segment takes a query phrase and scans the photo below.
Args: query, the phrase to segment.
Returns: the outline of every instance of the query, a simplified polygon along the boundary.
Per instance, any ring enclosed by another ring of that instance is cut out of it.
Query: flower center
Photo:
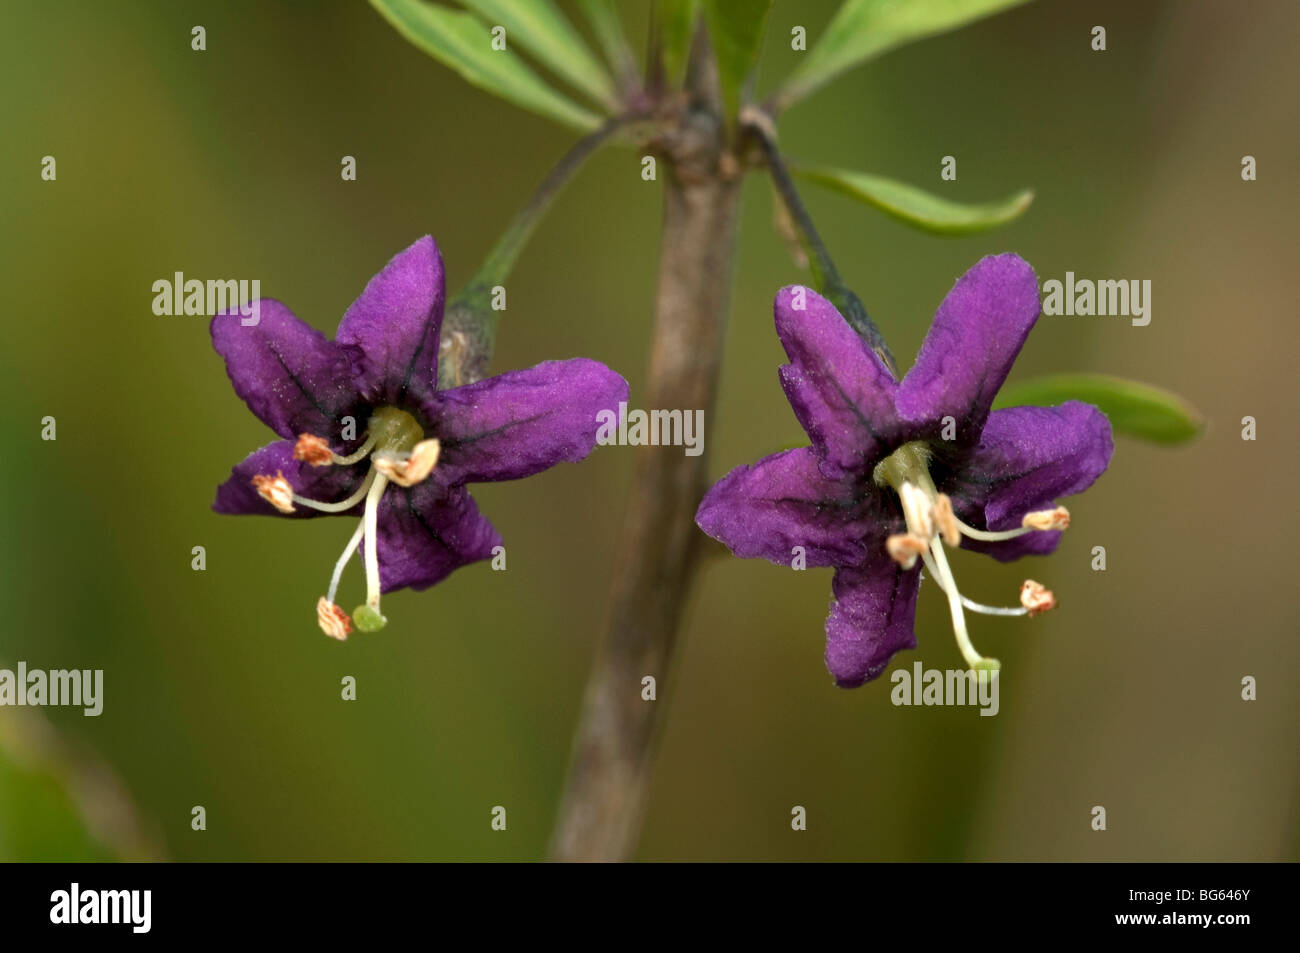
[[[410,413],[391,406],[376,408],[368,422],[367,429],[369,436],[375,440],[377,449],[393,452],[409,452],[424,436],[423,429]]]
[[[975,650],[966,627],[964,609],[988,615],[1011,616],[1034,616],[1056,607],[1052,592],[1033,580],[1026,580],[1021,587],[1021,607],[998,607],[982,605],[960,594],[943,545],[958,547],[963,537],[984,541],[1008,540],[1030,532],[1068,528],[1069,512],[1063,507],[1025,514],[1020,528],[997,532],[976,529],[964,523],[955,515],[950,497],[937,491],[929,470],[930,450],[924,442],[914,441],[901,446],[874,468],[873,479],[876,485],[892,487],[899,497],[907,532],[890,536],[885,543],[890,556],[907,570],[913,568],[919,557],[948,599],[957,644],[968,666],[977,670],[999,670],[1001,665],[997,659],[983,656]]]
[[[343,641],[351,631],[353,622],[360,631],[379,631],[387,621],[380,611],[381,584],[377,551],[378,507],[384,491],[390,482],[407,488],[424,481],[435,468],[441,448],[438,439],[425,439],[423,429],[410,413],[387,405],[376,409],[368,420],[366,435],[357,450],[347,456],[334,453],[325,437],[302,433],[294,449],[295,458],[314,467],[367,465],[367,473],[352,496],[336,502],[315,501],[296,494],[282,473],[255,476],[252,482],[261,496],[282,512],[293,513],[296,504],[327,513],[344,513],[364,500],[363,516],[334,568],[327,594],[317,600],[317,623],[327,635]],[[344,567],[363,542],[367,590],[367,600],[349,616],[334,601]]]

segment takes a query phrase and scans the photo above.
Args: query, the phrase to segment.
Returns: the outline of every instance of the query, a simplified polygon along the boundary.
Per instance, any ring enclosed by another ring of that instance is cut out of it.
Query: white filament
[[[369,435],[360,447],[352,454],[345,456],[341,456],[336,454],[332,454],[332,462],[336,465],[350,465],[360,461],[366,457],[374,447],[377,438],[373,435]]]
[[[1019,537],[1033,531],[1031,528],[1022,527],[1004,531],[988,531],[975,529],[954,516],[961,534],[970,538],[982,541],[1003,541]]]
[[[309,508],[328,513],[343,512],[355,506],[369,491],[376,476],[376,472],[372,469],[355,493],[343,501],[332,503],[319,502],[294,494],[292,498],[294,503],[305,506]]]
[[[377,554],[377,512],[380,499],[388,481],[383,475],[376,475],[366,498],[364,520],[366,577],[367,581],[367,605],[378,611],[380,603],[380,578]]]
[[[1028,609],[1021,607],[997,607],[984,605],[959,594],[962,603],[965,608],[977,613],[994,616],[1022,616],[1028,614]],[[946,594],[946,590],[932,558],[928,552],[921,555],[927,569],[936,583]]]
[[[932,572],[947,596],[958,646],[969,667],[975,668],[984,658],[976,651],[970,639],[966,626],[961,598],[947,561],[941,541],[937,537],[930,542],[930,549],[934,557]],[[927,566],[931,565],[927,559]]]
[[[364,533],[365,525],[363,520],[359,520],[355,531],[334,568],[326,599],[329,603],[334,604],[336,595],[342,572],[347,562],[356,551]]]

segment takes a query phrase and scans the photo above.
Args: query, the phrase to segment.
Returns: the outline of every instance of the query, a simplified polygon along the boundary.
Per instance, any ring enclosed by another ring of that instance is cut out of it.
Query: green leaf
[[[0,708],[0,862],[88,862],[160,860],[159,850],[117,776],[92,753],[60,733],[43,715],[30,708]]]
[[[655,0],[653,28],[657,31],[661,58],[667,83],[671,86],[680,84],[684,76],[698,10],[698,0]]]
[[[828,168],[795,167],[795,174],[869,204],[908,224],[929,232],[944,235],[963,235],[988,230],[1008,223],[1019,217],[1031,204],[1034,194],[1032,190],[1026,190],[1004,199],[985,203],[963,203],[941,198],[909,185],[876,175]]]
[[[1021,4],[1028,0],[846,0],[819,41],[788,78],[777,98],[779,105],[785,106],[804,97],[841,73],[900,45],[961,27],[973,21]]]
[[[772,0],[704,0],[704,11],[718,66],[720,83],[727,117],[736,116],[743,86],[754,68],[760,51]]]
[[[580,0],[580,5],[605,54],[606,59],[618,75],[634,75],[637,71],[637,60],[628,41],[621,21],[613,0]]]
[[[1029,405],[1055,405],[1071,399],[1093,404],[1107,414],[1116,432],[1162,444],[1185,443],[1201,433],[1205,424],[1204,419],[1190,404],[1176,394],[1149,384],[1099,374],[1067,373],[1034,378],[1004,387],[995,402],[994,407]]]
[[[406,38],[422,50],[462,75],[470,83],[530,111],[585,131],[594,129],[602,123],[599,116],[581,107],[552,89],[511,50],[495,51],[491,49],[489,30],[473,15],[413,0],[371,0],[372,5]]]
[[[506,28],[507,47],[516,42],[542,64],[574,87],[588,94],[596,101],[616,109],[619,101],[611,77],[559,9],[549,0],[459,0],[462,4],[478,13],[491,26],[500,25]]]

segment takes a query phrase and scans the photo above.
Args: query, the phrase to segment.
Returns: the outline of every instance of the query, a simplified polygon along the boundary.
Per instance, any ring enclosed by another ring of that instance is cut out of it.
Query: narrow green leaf
[[[929,232],[944,235],[965,235],[987,230],[1009,223],[1021,215],[1030,205],[1034,196],[1033,190],[1025,190],[1002,200],[984,203],[961,203],[938,197],[912,186],[876,175],[828,168],[796,167],[793,171],[799,176],[874,206],[908,224]]]
[[[666,81],[671,86],[680,85],[684,76],[698,10],[698,0],[656,0],[654,8],[655,21],[653,26],[659,37],[660,53]]]
[[[495,51],[490,48],[490,31],[473,15],[413,0],[371,0],[372,5],[409,41],[461,75],[472,84],[532,112],[585,131],[600,126],[601,118],[553,90],[511,50]]]
[[[614,0],[580,0],[580,5],[612,69],[620,76],[635,75],[637,68],[637,60],[628,41],[623,25],[616,8]]]
[[[491,26],[500,25],[506,28],[507,46],[516,42],[543,65],[577,89],[586,93],[596,101],[616,109],[619,102],[611,77],[562,13],[551,0],[459,0],[462,4],[478,13]]]
[[[843,72],[900,45],[961,27],[973,21],[1021,4],[1028,0],[846,0],[820,39],[787,80],[776,100],[783,106],[802,98]]]
[[[76,861],[107,862],[115,859],[113,853],[101,844],[90,829],[64,779],[47,770],[39,770],[25,764],[0,745],[0,803],[4,809],[0,814],[0,862]]]
[[[66,862],[153,861],[163,859],[160,848],[116,774],[95,755],[55,727],[37,708],[0,708],[0,862],[62,861]]]
[[[719,76],[727,118],[734,117],[737,112],[743,86],[754,68],[760,52],[768,15],[772,6],[772,0],[704,0],[704,11],[718,66]]]
[[[1175,444],[1187,442],[1202,432],[1206,422],[1186,400],[1171,392],[1145,383],[1103,375],[1082,373],[1065,373],[1034,378],[1004,387],[995,402],[995,407],[1030,405],[1055,405],[1071,399],[1093,404],[1107,414],[1116,432],[1162,444]]]

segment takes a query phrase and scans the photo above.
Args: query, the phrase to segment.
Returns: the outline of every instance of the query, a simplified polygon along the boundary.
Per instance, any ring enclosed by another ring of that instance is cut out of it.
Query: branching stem
[[[439,368],[440,387],[450,387],[480,379],[486,371],[493,349],[499,313],[491,308],[492,289],[505,282],[522,250],[558,195],[590,156],[614,135],[638,117],[624,116],[611,119],[576,143],[550,171],[493,247],[476,273],[447,305],[442,334]]]
[[[791,175],[777,147],[775,132],[770,116],[751,106],[741,112],[741,122],[744,129],[759,145],[780,200],[785,204],[807,254],[815,286],[829,299],[896,377],[898,373],[894,357],[883,337],[855,293],[845,284],[796,189]]]

